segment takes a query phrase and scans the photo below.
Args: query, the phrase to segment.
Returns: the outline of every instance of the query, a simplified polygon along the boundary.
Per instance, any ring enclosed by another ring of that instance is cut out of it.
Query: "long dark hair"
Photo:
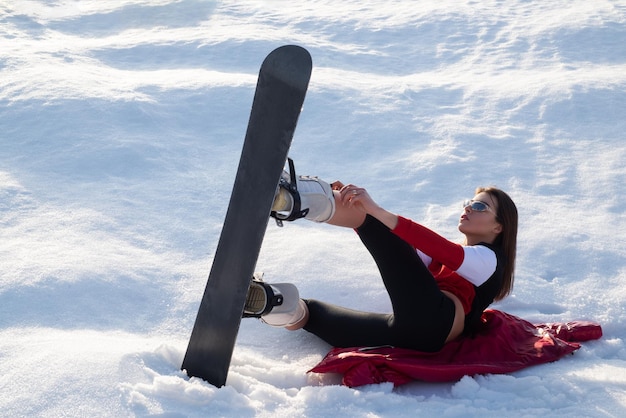
[[[494,187],[481,187],[476,190],[476,194],[483,192],[487,193],[498,202],[498,207],[496,217],[497,221],[502,225],[502,231],[497,237],[493,244],[502,250],[506,259],[506,264],[504,268],[502,287],[494,299],[498,301],[503,299],[510,294],[513,288],[516,253],[516,245],[518,225],[518,211],[512,199],[503,191]]]

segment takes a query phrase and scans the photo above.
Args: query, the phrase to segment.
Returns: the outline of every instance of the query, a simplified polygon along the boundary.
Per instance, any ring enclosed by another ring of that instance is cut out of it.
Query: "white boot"
[[[306,315],[308,310],[305,303],[300,299],[298,290],[293,284],[287,283],[272,284],[272,286],[280,290],[283,297],[283,304],[276,306],[269,312],[261,317],[261,321],[269,325],[276,327],[289,327],[294,325],[301,321]]]
[[[323,222],[327,221],[334,215],[335,209],[335,198],[330,184],[316,177],[308,176],[295,176],[293,169],[293,163],[290,159],[290,166],[291,174],[284,172],[281,178],[274,201],[272,209],[272,215],[279,223],[284,220],[292,221],[303,217],[312,221],[319,222]],[[295,186],[293,183],[293,178],[295,178]]]
[[[246,296],[246,300],[242,317],[244,318],[253,317],[258,318],[269,325],[277,327],[285,327],[288,329],[298,329],[305,325],[303,319],[308,316],[308,309],[305,303],[300,299],[298,290],[295,285],[288,283],[269,284],[262,280],[263,273],[255,273]]]

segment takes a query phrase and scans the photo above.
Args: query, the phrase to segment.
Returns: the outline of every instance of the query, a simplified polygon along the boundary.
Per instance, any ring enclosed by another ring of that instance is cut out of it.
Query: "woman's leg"
[[[337,347],[396,345],[394,331],[392,326],[393,320],[393,315],[358,311],[311,299],[304,299],[308,309],[309,317],[304,329],[316,335],[331,345]]]
[[[451,328],[455,312],[454,303],[441,292],[434,279],[413,248],[377,220],[368,216],[365,222],[357,229],[362,241],[373,257],[379,269],[393,306],[393,314],[379,314],[355,311],[312,300],[307,301],[310,317],[304,329],[317,335],[332,345],[345,347],[358,346],[392,345],[424,351],[437,351],[442,347]]]
[[[438,309],[442,298],[447,299],[440,290],[432,274],[424,264],[414,248],[409,244],[393,233],[383,223],[368,215],[366,220],[357,230],[361,240],[372,256],[376,263],[392,303],[394,314],[397,321],[414,321],[416,312],[422,312],[426,315]]]
[[[347,346],[370,345],[392,345],[415,348],[426,351],[435,351],[441,348],[450,330],[454,318],[455,304],[440,291],[434,279],[413,248],[394,234],[382,223],[353,206],[342,205],[338,189],[332,191],[330,185],[316,178],[299,177],[299,185],[302,207],[307,210],[305,217],[312,220],[357,229],[361,239],[372,255],[377,264],[391,300],[394,313],[387,315],[354,311],[316,301],[308,301],[309,318],[304,328],[334,345]]]

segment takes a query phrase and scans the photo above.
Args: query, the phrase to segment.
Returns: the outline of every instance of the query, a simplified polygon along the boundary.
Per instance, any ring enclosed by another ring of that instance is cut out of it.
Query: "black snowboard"
[[[182,366],[189,376],[199,377],[218,387],[225,384],[230,363],[244,307],[247,290],[253,275],[267,225],[275,192],[285,163],[309,82],[312,68],[311,57],[306,50],[298,46],[288,45],[276,49],[265,58],[260,70],[247,131],[230,201],[212,266]]]

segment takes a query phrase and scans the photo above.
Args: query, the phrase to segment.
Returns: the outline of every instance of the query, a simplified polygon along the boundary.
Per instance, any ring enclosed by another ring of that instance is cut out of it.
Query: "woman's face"
[[[480,211],[472,209],[472,205],[465,206],[460,218],[458,227],[459,231],[466,235],[468,245],[473,245],[482,242],[493,243],[498,235],[502,230],[502,226],[497,220],[497,200],[486,192],[481,192],[473,197],[472,202],[479,202],[486,205],[486,210]],[[483,205],[474,205],[478,207]]]

